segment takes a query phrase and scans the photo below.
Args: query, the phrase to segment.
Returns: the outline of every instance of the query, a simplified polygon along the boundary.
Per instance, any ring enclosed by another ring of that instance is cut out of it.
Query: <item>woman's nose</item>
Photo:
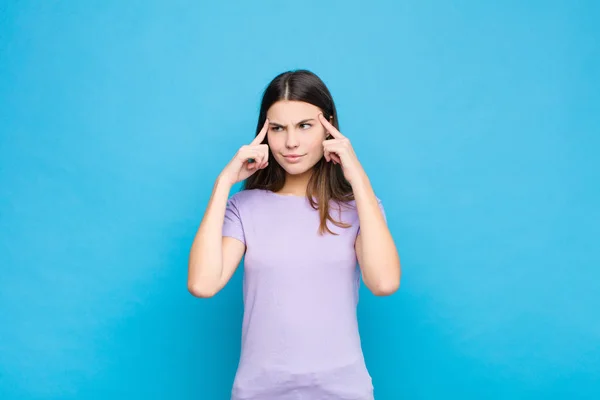
[[[297,134],[293,131],[289,131],[287,136],[286,143],[286,147],[290,148],[294,148],[298,146],[298,139]]]

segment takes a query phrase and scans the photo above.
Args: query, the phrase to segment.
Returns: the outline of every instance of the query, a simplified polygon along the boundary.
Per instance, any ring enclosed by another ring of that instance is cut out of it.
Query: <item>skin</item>
[[[278,101],[268,110],[266,122],[257,136],[250,144],[242,146],[221,173],[216,181],[205,213],[191,248],[188,266],[188,290],[196,297],[211,297],[224,287],[235,271],[245,252],[245,245],[236,239],[222,236],[222,229],[227,201],[232,186],[269,165],[269,147],[276,161],[286,172],[286,180],[280,194],[305,196],[308,182],[315,164],[323,157],[329,162],[341,164],[344,175],[353,188],[361,230],[354,244],[364,283],[373,294],[380,296],[390,295],[399,288],[401,273],[399,255],[368,178],[349,140],[324,118],[320,109],[311,104],[297,101]],[[293,161],[285,157],[296,153],[302,157]],[[268,144],[261,144],[266,136]]]
[[[268,144],[276,161],[286,172],[286,179],[283,189],[278,193],[302,196],[306,195],[306,188],[314,166],[324,155],[323,143],[327,135],[326,130],[319,120],[320,109],[312,104],[296,101],[278,101],[268,110],[267,117],[269,125],[268,134]],[[290,162],[283,155],[298,154],[303,155],[297,162]]]

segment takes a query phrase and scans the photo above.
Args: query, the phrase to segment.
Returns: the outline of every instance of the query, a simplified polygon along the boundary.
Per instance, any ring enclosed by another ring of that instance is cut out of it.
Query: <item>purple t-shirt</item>
[[[282,195],[266,190],[255,189],[239,191],[228,200],[222,235],[238,239],[246,245],[243,288],[244,310],[240,359],[232,390],[232,400],[309,400],[323,399],[366,400],[373,398],[372,381],[365,364],[358,329],[356,313],[360,275],[354,245],[359,229],[359,222],[355,202],[340,205],[332,200],[330,212],[333,218],[351,224],[351,228],[340,228],[328,222],[329,228],[340,235],[318,235],[319,215],[310,205],[306,197]]]

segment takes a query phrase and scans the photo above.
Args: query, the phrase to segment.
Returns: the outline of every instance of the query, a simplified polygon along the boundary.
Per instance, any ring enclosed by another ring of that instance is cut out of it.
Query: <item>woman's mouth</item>
[[[283,156],[288,163],[295,163],[300,161],[304,155],[294,154],[288,154],[290,155],[285,155]]]

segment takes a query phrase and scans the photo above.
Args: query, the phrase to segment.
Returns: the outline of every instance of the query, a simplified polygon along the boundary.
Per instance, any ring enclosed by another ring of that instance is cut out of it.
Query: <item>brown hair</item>
[[[282,73],[275,77],[266,88],[263,94],[256,130],[257,136],[265,122],[267,111],[276,102],[282,100],[307,102],[321,109],[325,118],[330,121],[335,128],[339,130],[339,123],[334,101],[327,87],[319,77],[310,71],[306,70],[296,70]],[[335,219],[330,216],[330,199],[340,204],[355,200],[351,186],[344,176],[340,165],[328,162],[322,157],[313,168],[313,173],[307,186],[307,197],[312,207],[319,211],[320,217],[319,234],[327,232],[334,234],[327,225],[328,220],[338,227],[347,228],[351,226]],[[285,170],[276,162],[272,162],[264,169],[258,171],[245,181],[243,190],[262,189],[277,192],[285,185]],[[269,148],[269,159],[274,159]],[[263,144],[267,143],[266,136]]]

